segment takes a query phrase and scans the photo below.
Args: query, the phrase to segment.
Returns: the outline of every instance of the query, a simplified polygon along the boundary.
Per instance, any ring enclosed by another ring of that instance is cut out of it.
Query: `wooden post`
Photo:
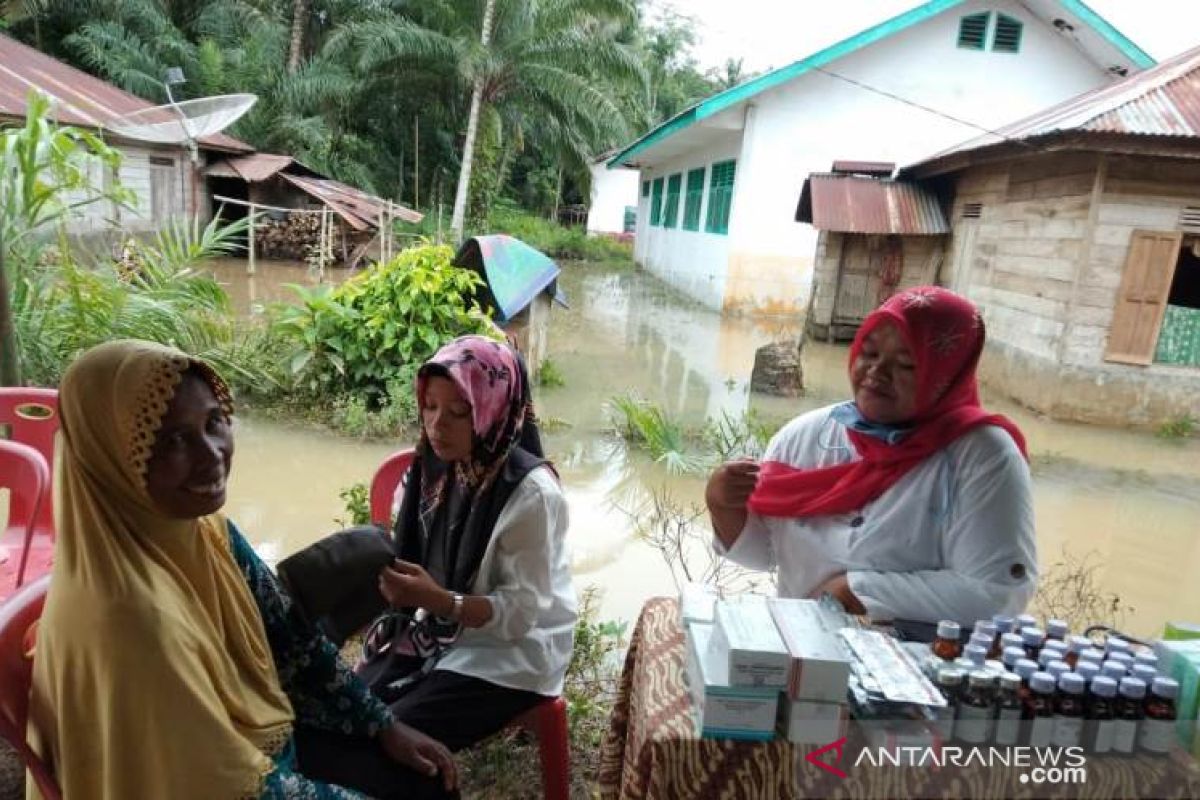
[[[414,203],[413,209],[419,209],[419,116],[414,116],[414,135],[413,158],[414,165],[413,172],[413,179],[414,189],[413,191]]]
[[[256,244],[256,230],[255,207],[253,203],[250,203],[249,208],[248,245],[248,252],[247,275],[254,275],[256,271],[256,258],[255,254]]]
[[[328,238],[329,221],[328,216],[328,206],[322,207],[320,239],[318,264],[319,276],[318,274],[319,283],[324,283],[325,278],[326,256],[330,249]]]

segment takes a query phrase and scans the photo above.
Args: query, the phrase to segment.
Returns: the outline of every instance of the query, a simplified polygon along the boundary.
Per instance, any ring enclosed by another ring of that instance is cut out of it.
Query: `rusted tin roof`
[[[297,162],[289,156],[261,153],[250,154],[250,155],[233,157],[216,162],[203,170],[206,176],[215,177],[236,178],[252,183],[264,181]]]
[[[361,231],[371,227],[377,227],[387,201],[340,182],[331,179],[306,177],[287,173],[278,173],[281,177],[328,206],[354,228]],[[418,223],[423,219],[423,214],[392,202],[391,209],[394,216],[407,222]]]
[[[109,121],[136,111],[148,109],[154,105],[105,81],[57,60],[0,33],[0,118],[23,119],[26,115],[27,94],[34,88],[54,100],[54,115],[59,123],[83,127],[104,128]],[[198,142],[201,148],[229,152],[253,152],[252,146],[226,135],[217,134],[200,138]]]
[[[919,184],[849,175],[814,173],[805,181],[795,219],[800,222],[808,222],[818,229],[840,232],[870,234],[937,235],[949,233],[950,228],[935,196]]]

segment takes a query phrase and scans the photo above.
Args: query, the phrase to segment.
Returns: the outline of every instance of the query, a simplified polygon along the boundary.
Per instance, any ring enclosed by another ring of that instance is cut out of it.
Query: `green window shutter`
[[[706,219],[705,230],[712,233],[727,234],[734,184],[736,161],[730,160],[713,164],[709,186],[709,201]]]
[[[1018,20],[1003,14],[998,14],[992,45],[992,50],[998,52],[1015,53],[1019,52],[1023,29],[1023,23]]]
[[[991,12],[984,12],[963,17],[960,21],[957,44],[959,48],[978,50],[984,51]]]
[[[653,179],[652,186],[651,213],[650,224],[656,226],[661,224],[662,212],[663,190],[663,178]]]
[[[684,215],[682,226],[684,230],[693,231],[699,231],[700,215],[703,196],[705,173],[704,167],[688,171],[687,178]]]
[[[650,195],[650,181],[643,181],[641,184],[641,195],[644,199]]]
[[[666,201],[663,223],[664,227],[672,228],[677,226],[682,179],[682,174],[675,174],[668,179]]]

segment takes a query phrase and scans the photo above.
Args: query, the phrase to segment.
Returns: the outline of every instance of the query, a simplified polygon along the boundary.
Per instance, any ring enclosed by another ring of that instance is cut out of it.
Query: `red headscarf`
[[[988,414],[980,405],[975,373],[984,343],[984,323],[973,303],[941,287],[915,287],[894,296],[869,315],[860,328],[849,351],[851,368],[858,356],[867,334],[886,321],[897,326],[915,360],[917,389],[916,412],[906,437],[894,444],[849,428],[847,434],[861,458],[854,462],[824,468],[800,469],[778,462],[763,462],[757,487],[749,500],[749,509],[764,516],[801,517],[850,512],[875,499],[926,458],[980,425],[997,425],[1008,432],[1025,455],[1025,438],[1013,422],[1000,415]]]

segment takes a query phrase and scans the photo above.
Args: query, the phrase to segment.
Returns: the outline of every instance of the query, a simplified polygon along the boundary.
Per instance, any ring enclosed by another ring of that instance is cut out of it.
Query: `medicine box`
[[[1196,720],[1200,711],[1200,640],[1164,641],[1155,642],[1155,651],[1159,659],[1159,672],[1176,680],[1180,686],[1176,701],[1177,737],[1186,752],[1191,750],[1196,733]]]
[[[718,601],[715,610],[715,623],[711,643],[711,655],[717,668],[726,670],[726,674],[717,677],[728,681],[729,686],[784,689],[787,685],[792,658],[780,637],[765,597],[744,596],[736,601]]]
[[[838,634],[842,620],[827,611],[816,601],[803,599],[773,598],[767,602],[773,618],[789,655],[789,666],[787,692],[789,699],[845,704],[850,670],[849,656]]]
[[[709,623],[714,622],[715,604],[719,598],[719,594],[716,588],[705,584],[689,582],[682,587],[680,598],[680,608],[682,621],[686,627],[687,622],[697,621]]]
[[[845,704],[807,701],[806,700],[794,701],[784,697],[780,703],[779,724],[779,733],[792,743],[805,744],[826,744],[836,741],[846,735],[848,712]]]
[[[778,689],[766,688],[732,687],[720,677],[710,650],[714,633],[713,625],[701,622],[687,623],[688,663],[687,678],[692,698],[697,728],[702,737],[754,740],[770,740],[774,738],[780,695]]]

